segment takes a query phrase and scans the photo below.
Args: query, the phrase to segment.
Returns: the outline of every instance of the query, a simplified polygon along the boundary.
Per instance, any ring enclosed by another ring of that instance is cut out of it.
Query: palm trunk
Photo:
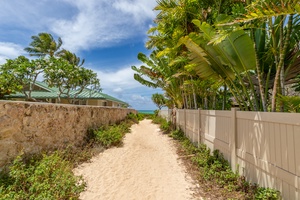
[[[222,106],[222,110],[225,110],[226,100],[227,90],[227,86],[225,83],[224,87],[223,98]]]
[[[194,109],[198,109],[197,103],[195,90],[194,86],[194,82],[192,77],[191,75],[192,87],[193,96],[194,104]]]
[[[265,113],[267,110],[266,106],[266,102],[264,90],[262,78],[261,68],[259,60],[258,50],[257,47],[254,34],[254,32],[252,29],[251,33],[252,31],[252,36],[254,43],[255,54],[256,64],[257,75],[259,87],[262,104],[263,110]]]
[[[286,53],[287,48],[289,43],[292,27],[293,16],[292,14],[289,18],[287,30],[286,36],[284,39],[283,32],[284,31],[280,31],[280,43],[283,43],[284,41],[284,45],[282,45],[282,49],[280,49],[279,63],[278,64],[274,81],[273,89],[272,94],[272,109],[271,107],[272,112],[275,112],[276,110],[276,101],[277,89],[279,81],[281,71],[284,66],[284,60]],[[283,16],[282,19],[283,20]],[[283,21],[281,22],[283,23]],[[283,26],[283,24],[281,25]],[[281,28],[283,29],[283,27]]]
[[[206,95],[204,98],[204,106],[205,110],[208,110],[208,100]]]
[[[214,94],[213,97],[213,102],[212,106],[213,110],[216,110],[216,94]]]

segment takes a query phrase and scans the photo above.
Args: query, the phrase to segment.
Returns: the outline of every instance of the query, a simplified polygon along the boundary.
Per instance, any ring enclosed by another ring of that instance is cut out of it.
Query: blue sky
[[[137,53],[142,52],[148,55],[150,52],[144,47],[147,40],[147,30],[153,25],[152,23],[155,16],[153,9],[156,5],[156,0],[49,0],[4,0],[0,2],[0,64],[5,63],[6,59],[12,59],[22,55],[28,55],[22,50],[30,44],[32,35],[36,35],[41,32],[51,33],[56,38],[61,37],[63,41],[62,47],[73,52],[78,56],[85,59],[84,67],[89,68],[97,72],[104,93],[108,94],[127,102],[135,109],[157,109],[151,100],[151,95],[156,92],[162,93],[160,89],[153,89],[143,86],[133,79],[134,71],[130,70],[132,65],[139,66],[143,64],[137,59]]]

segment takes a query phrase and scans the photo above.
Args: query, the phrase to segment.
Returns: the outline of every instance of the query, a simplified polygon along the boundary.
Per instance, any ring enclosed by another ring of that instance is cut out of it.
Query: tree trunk
[[[222,110],[225,110],[226,100],[227,90],[227,86],[225,83],[224,87],[223,96],[222,106]]]
[[[194,86],[194,82],[192,77],[191,75],[192,87],[193,96],[194,104],[194,109],[198,109],[197,103],[195,90]]]
[[[292,27],[293,16],[292,14],[289,18],[287,30],[286,36],[285,39],[283,35],[283,31],[284,30],[280,31],[280,43],[283,43],[283,45],[281,45],[282,49],[280,49],[279,63],[278,64],[274,81],[273,89],[272,94],[272,109],[271,107],[272,112],[275,112],[276,110],[276,98],[278,85],[281,71],[284,66],[284,60],[286,53],[287,48],[289,43]],[[283,22],[283,18],[281,15],[282,19],[282,24]],[[282,29],[284,28],[282,27],[281,27]],[[282,25],[283,27],[283,24]]]
[[[264,90],[262,77],[261,68],[259,60],[258,52],[256,43],[253,29],[252,31],[252,35],[254,43],[255,54],[256,64],[257,75],[259,86],[260,94],[262,103],[263,111],[266,112],[267,110],[266,106],[266,102]]]

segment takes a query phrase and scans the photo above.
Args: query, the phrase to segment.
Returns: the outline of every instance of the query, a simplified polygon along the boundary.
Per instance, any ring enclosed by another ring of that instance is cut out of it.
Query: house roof
[[[45,99],[47,98],[52,99],[58,98],[59,90],[58,88],[54,87],[49,87],[46,83],[42,82],[36,81],[35,86],[39,87],[40,88],[44,90],[42,91],[32,91],[31,96],[33,97],[31,98],[41,99]],[[81,92],[81,93],[77,95],[76,99],[100,99],[107,100],[123,104],[127,104],[127,103],[111,96],[97,91],[86,88]],[[19,93],[11,94],[7,97],[9,98],[23,98],[26,96],[22,93],[17,92]],[[74,96],[78,90],[74,91],[71,91],[70,94],[71,97],[75,97]],[[66,95],[62,95],[61,98],[66,98]]]

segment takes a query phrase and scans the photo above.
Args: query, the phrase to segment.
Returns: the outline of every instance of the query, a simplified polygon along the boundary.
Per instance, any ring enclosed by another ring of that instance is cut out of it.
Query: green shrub
[[[96,141],[101,143],[101,145],[102,145],[107,148],[107,147],[119,145],[121,143],[124,133],[123,135],[124,127],[127,131],[127,126],[126,128],[125,126],[121,128],[120,126],[111,126],[106,129],[105,128],[101,128],[97,130],[94,131],[94,133],[96,137]]]
[[[281,199],[280,192],[270,188],[258,188],[256,193],[255,195],[255,199],[262,200],[274,200]]]
[[[132,113],[130,112],[126,117],[126,119],[124,120],[134,123],[138,123],[139,121],[137,114]]]
[[[152,121],[154,124],[158,124],[160,125],[160,129],[164,131],[166,133],[171,131],[172,129],[171,122],[169,122],[165,119],[159,116],[157,116],[153,115],[156,117],[153,117]]]
[[[80,194],[86,187],[85,183],[81,177],[74,176],[72,172],[72,164],[67,161],[63,160],[60,153],[56,152],[50,155],[44,155],[39,159],[38,157],[34,157],[29,160],[24,159],[22,156],[18,156],[14,161],[7,174],[2,174],[0,178],[1,182],[0,191],[0,199],[7,199],[5,200],[14,199],[78,199]]]
[[[171,137],[176,140],[183,140],[185,136],[184,137],[184,133],[180,130],[175,130],[171,132],[170,137]]]

